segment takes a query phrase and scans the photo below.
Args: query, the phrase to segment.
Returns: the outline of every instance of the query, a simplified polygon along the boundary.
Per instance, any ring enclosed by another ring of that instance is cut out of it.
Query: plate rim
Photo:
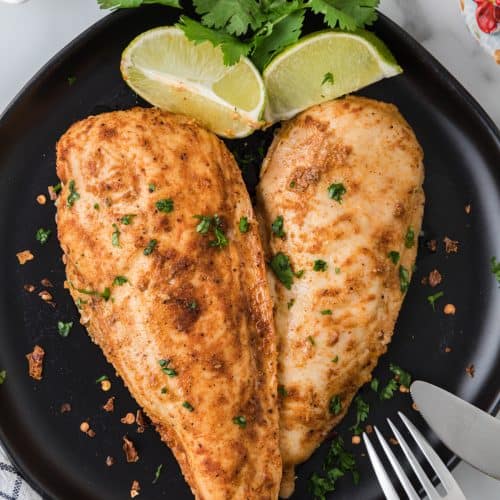
[[[417,60],[426,66],[433,68],[433,77],[437,79],[441,85],[449,89],[457,98],[461,99],[469,110],[474,113],[497,144],[500,151],[500,129],[486,111],[461,83],[452,75],[450,71],[410,34],[387,16],[379,11],[377,11],[380,20],[415,53]],[[92,24],[69,42],[45,62],[13,97],[0,115],[0,133],[4,124],[15,111],[16,106],[26,92],[36,85],[40,85],[50,72],[63,63],[72,53],[80,48],[97,31],[105,30],[110,25],[116,22],[122,17],[133,15],[135,9],[114,10]],[[53,490],[45,482],[34,475],[30,469],[23,467],[17,459],[9,439],[0,424],[0,442],[7,456],[21,477],[43,498],[49,500],[58,498]],[[500,391],[497,396],[486,411],[495,416],[500,410]],[[448,469],[454,469],[462,460],[453,453],[447,463]],[[151,8],[148,6],[144,6],[139,9]]]

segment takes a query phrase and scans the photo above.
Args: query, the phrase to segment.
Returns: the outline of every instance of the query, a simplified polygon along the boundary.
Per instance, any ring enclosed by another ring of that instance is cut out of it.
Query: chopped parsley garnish
[[[316,345],[315,339],[311,336],[308,336],[307,339],[313,347],[314,346]]]
[[[177,371],[170,366],[169,366],[171,362],[170,360],[162,359],[160,361],[159,359],[159,364],[163,373],[164,373],[170,377],[175,377],[178,375]]]
[[[153,240],[150,240],[147,246],[143,251],[144,256],[148,256],[152,254],[157,245],[157,240],[155,239],[151,239]]]
[[[339,359],[339,357],[337,354],[332,360],[333,363],[338,363]]]
[[[342,183],[332,183],[328,188],[328,194],[330,198],[336,201],[341,204],[342,202],[342,197],[347,191],[345,187]]]
[[[83,305],[87,304],[89,302],[85,300],[82,300],[79,296],[76,300],[76,305],[79,310],[81,310]]]
[[[162,394],[166,394],[168,392],[168,388],[165,386],[161,388],[161,392]]]
[[[415,244],[415,234],[414,230],[410,225],[407,230],[405,237],[405,247],[408,248],[412,248]]]
[[[399,271],[400,289],[402,293],[406,293],[408,290],[410,282],[410,278],[408,270],[403,266],[401,264],[399,267]]]
[[[302,278],[305,272],[305,270],[301,269],[303,270],[300,270],[296,272],[294,272],[294,276],[299,279]]]
[[[330,72],[325,73],[321,86],[322,85],[324,85],[326,83],[334,84],[334,77],[332,73]]]
[[[272,259],[270,263],[271,268],[278,279],[287,289],[291,289],[293,282],[294,273],[291,266],[288,256],[281,252],[278,252]]]
[[[77,81],[77,78],[74,76],[68,76],[67,79],[68,85],[71,86]]]
[[[112,226],[114,230],[112,234],[112,245],[116,247],[120,247],[120,231],[117,225],[115,224],[112,225]]]
[[[106,301],[108,301],[111,295],[111,291],[109,287],[106,287],[102,293],[100,293],[100,296]]]
[[[317,260],[315,260],[313,266],[313,270],[319,272],[323,272],[327,270],[328,265],[326,261],[319,259]]]
[[[389,259],[391,260],[393,264],[397,265],[400,259],[400,253],[396,251],[390,251],[388,254]]]
[[[367,420],[370,408],[369,404],[364,401],[361,396],[357,395],[354,401],[356,408],[356,423],[352,426],[348,428],[356,435],[360,435],[362,433],[362,429],[359,425]]]
[[[405,387],[409,388],[411,384],[412,380],[412,378],[410,374],[398,366],[394,364],[390,363],[390,371],[395,374],[394,378],[399,384],[404,386]]]
[[[284,385],[278,385],[278,393],[281,397],[285,397],[288,396],[288,393]]]
[[[337,395],[333,397],[332,397],[329,404],[329,410],[331,414],[336,415],[340,414],[342,410],[342,403],[340,398],[341,397]]]
[[[6,370],[1,370],[0,373],[0,385],[2,385],[5,381],[7,377],[7,373]]]
[[[166,198],[168,199],[163,199],[156,202],[155,205],[157,210],[161,212],[168,213],[172,212],[174,209],[174,203],[172,199],[170,198]]]
[[[68,336],[73,325],[73,322],[66,322],[58,321],[57,328],[58,326],[58,332],[60,336],[64,337],[68,337]]]
[[[149,183],[148,188],[149,192],[152,193],[156,190],[156,184],[152,183]]]
[[[101,376],[95,380],[96,385],[97,384],[110,379],[107,377],[109,376],[103,375]]]
[[[370,383],[370,387],[373,391],[377,393],[378,392],[380,383],[378,378],[374,377],[371,381]]]
[[[36,240],[40,242],[40,244],[44,245],[48,240],[51,234],[51,230],[49,229],[39,228],[36,233]]]
[[[491,260],[491,271],[494,275],[499,284],[500,284],[500,261],[497,261],[496,257],[492,257]]]
[[[241,416],[241,415],[233,418],[232,422],[242,428],[246,428],[247,421],[245,416]]]
[[[289,186],[292,190],[296,185],[296,181],[291,181],[289,185]]]
[[[93,206],[93,207],[95,210],[99,210],[100,209],[100,205],[97,203],[96,202]]]
[[[73,206],[76,201],[80,198],[80,194],[76,191],[75,181],[71,180],[69,183],[69,194],[67,198],[67,205],[70,209]]]
[[[295,299],[293,298],[291,299],[287,302],[287,308],[290,309],[291,309],[291,306],[292,308],[295,302]]]
[[[129,281],[128,280],[125,276],[123,276],[119,275],[115,277],[113,281],[113,286],[121,286]]]
[[[239,221],[239,229],[240,233],[247,233],[249,229],[249,224],[248,219],[246,216],[242,216]]]
[[[53,192],[56,194],[58,194],[62,189],[62,185],[59,181],[59,183],[52,187]]]
[[[193,300],[188,303],[188,309],[193,311],[198,309],[198,304],[196,300]]]
[[[152,484],[156,484],[159,479],[163,466],[163,464],[160,464],[157,468],[155,472],[155,476],[152,482]]]
[[[128,215],[124,215],[120,220],[120,222],[124,225],[129,225],[133,222],[133,218],[137,217],[136,216],[135,214],[126,214]]]
[[[200,215],[195,215],[194,217],[200,220],[200,221],[196,227],[196,231],[201,234],[207,234],[211,229],[215,237],[215,240],[210,241],[210,246],[220,248],[226,247],[229,243],[222,229],[222,222],[218,214],[214,214],[214,216]]]
[[[335,267],[334,270],[335,274],[339,274],[341,273],[341,269],[339,267]]]
[[[387,400],[391,399],[394,395],[395,391],[397,391],[399,386],[398,385],[397,381],[395,379],[391,379],[385,387],[380,391],[379,396],[381,400]]]
[[[320,311],[322,315],[332,315],[332,310],[330,309],[325,309]]]
[[[284,227],[284,220],[282,215],[276,217],[276,218],[272,223],[271,228],[272,232],[276,237],[285,238],[286,234],[283,229]]]
[[[444,296],[444,292],[441,291],[427,297],[427,301],[429,302],[433,310],[434,312],[435,310],[435,302],[440,298]]]
[[[352,476],[353,482],[356,486],[359,481],[359,473],[356,468],[356,462],[354,456],[346,451],[344,447],[344,442],[340,436],[333,441],[329,450],[323,466],[324,477],[314,472],[309,480],[309,490],[315,500],[326,500],[326,494],[335,490],[337,480],[345,476],[346,473],[350,472]]]
[[[194,411],[194,407],[187,401],[184,401],[182,404],[182,406],[188,410],[189,412],[193,412]]]

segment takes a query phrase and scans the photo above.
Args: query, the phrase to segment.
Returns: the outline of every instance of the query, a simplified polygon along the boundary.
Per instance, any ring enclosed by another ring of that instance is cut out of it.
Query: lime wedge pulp
[[[210,130],[223,137],[245,137],[264,124],[261,120],[265,102],[265,91],[261,75],[249,59],[243,58],[234,66],[224,66],[221,48],[215,47],[208,41],[196,45],[187,39],[180,28],[170,26],[157,28],[144,32],[133,40],[122,54],[121,70],[124,80],[134,91],[151,104],[165,110],[193,117]]]
[[[264,78],[268,99],[265,112],[266,121],[271,123],[281,120],[289,119],[299,112],[315,104],[330,100],[357,90],[381,79],[400,74],[402,70],[386,46],[372,33],[362,30],[354,32],[346,32],[330,30],[312,34],[303,38],[273,59],[264,71]]]

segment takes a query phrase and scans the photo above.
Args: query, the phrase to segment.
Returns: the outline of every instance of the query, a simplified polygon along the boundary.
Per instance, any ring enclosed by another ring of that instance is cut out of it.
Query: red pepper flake
[[[103,406],[102,408],[107,412],[113,412],[114,410],[114,403],[115,397],[113,396],[112,398],[111,396]]]
[[[455,240],[453,240],[446,236],[443,240],[443,242],[445,245],[445,249],[446,253],[450,254],[451,253],[457,253],[458,251],[459,242]]]
[[[475,368],[474,364],[469,364],[471,365],[467,366],[465,370],[467,374],[468,375],[472,378],[474,377],[475,373]]]
[[[442,281],[442,276],[438,270],[434,269],[429,273],[428,280],[429,285],[434,288],[435,287],[439,285]]]
[[[140,494],[140,485],[138,481],[136,480],[135,479],[132,483],[130,493],[130,497],[133,498],[134,498]]]
[[[127,436],[123,436],[123,450],[125,454],[126,459],[128,463],[133,463],[138,461],[139,460],[139,456],[134,445],[132,441],[127,438]]]
[[[62,414],[71,412],[72,408],[70,404],[71,403],[63,403],[60,408],[60,413]]]
[[[43,363],[45,352],[43,348],[35,344],[34,351],[26,355],[29,365],[29,376],[34,379],[38,381],[42,379],[43,369]]]
[[[106,460],[106,464],[109,468],[110,467],[113,465],[114,465],[115,461],[113,457],[109,456],[107,456]]]
[[[429,251],[433,253],[437,251],[437,240],[433,239],[426,242],[426,245]]]

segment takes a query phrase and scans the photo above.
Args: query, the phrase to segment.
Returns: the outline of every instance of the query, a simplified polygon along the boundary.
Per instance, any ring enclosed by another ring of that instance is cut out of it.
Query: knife
[[[429,426],[446,446],[459,457],[475,468],[495,478],[500,480],[500,421],[483,411],[452,394],[434,385],[421,381],[415,381],[410,388],[412,397],[422,415]]]

